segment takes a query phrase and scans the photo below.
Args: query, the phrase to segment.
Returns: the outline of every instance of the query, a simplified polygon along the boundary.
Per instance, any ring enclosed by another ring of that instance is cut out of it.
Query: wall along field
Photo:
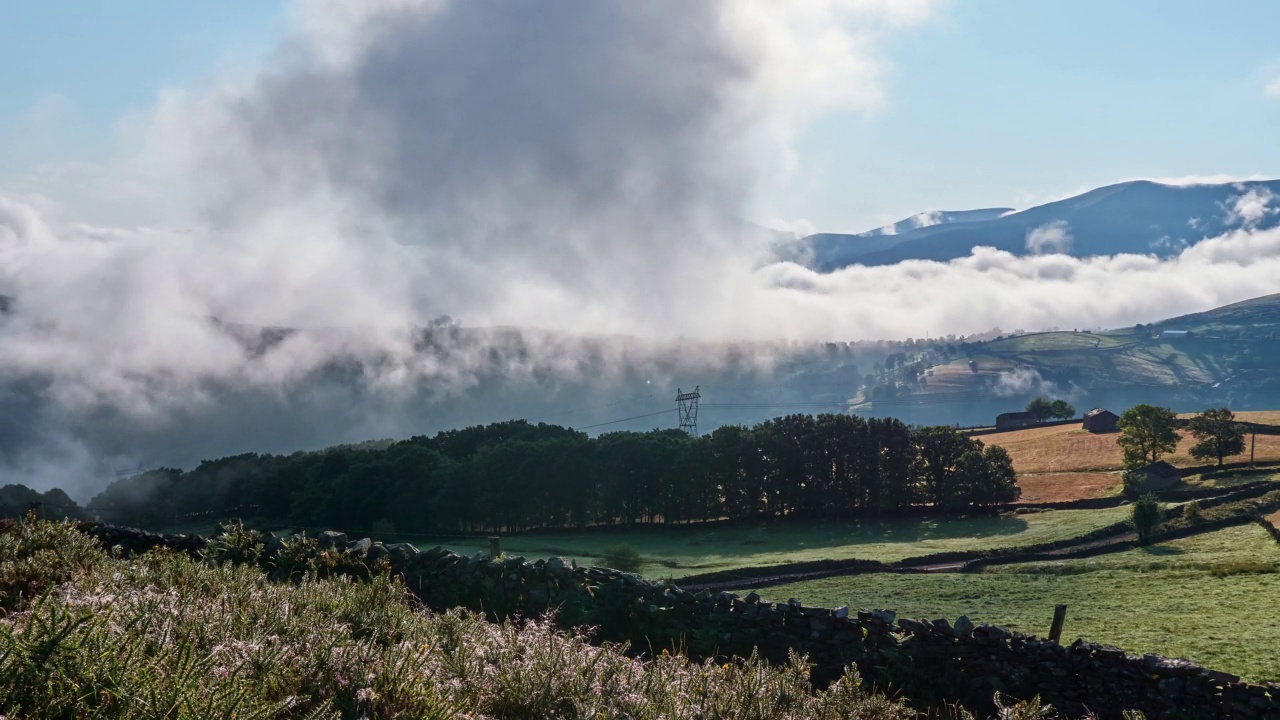
[[[1042,636],[1047,635],[1055,603],[1068,605],[1063,642],[1080,637],[1137,652],[1190,658],[1207,666],[1258,681],[1280,679],[1276,648],[1280,646],[1280,546],[1259,526],[1251,524],[1114,554],[1076,560],[991,567],[980,573],[873,574],[806,581],[757,590],[765,599],[776,602],[795,597],[815,606],[895,610],[901,617],[955,620],[960,616]]]
[[[932,553],[1022,546],[1072,538],[1125,519],[1129,509],[1122,507],[1099,510],[1064,510],[1022,515],[980,516],[948,519],[922,518],[842,523],[803,522],[781,523],[757,527],[724,525],[710,528],[659,527],[578,533],[530,534],[502,538],[503,552],[538,557],[554,554],[576,559],[581,564],[604,564],[600,558],[612,545],[627,544],[642,556],[641,575],[659,578],[814,560],[859,558],[889,562]],[[442,537],[441,544],[466,554],[488,549],[487,539],[451,543]],[[435,543],[425,542],[418,545],[428,548]]]

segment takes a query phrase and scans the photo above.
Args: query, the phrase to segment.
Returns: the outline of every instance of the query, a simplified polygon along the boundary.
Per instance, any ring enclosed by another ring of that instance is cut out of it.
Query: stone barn
[[[1023,428],[1039,424],[1036,416],[1029,412],[1011,412],[998,415],[996,419],[996,428],[1003,430]]]
[[[1140,488],[1141,492],[1165,490],[1178,484],[1182,478],[1182,474],[1179,469],[1164,461],[1158,461],[1147,466],[1140,471],[1143,480]]]
[[[1103,408],[1096,408],[1086,413],[1083,418],[1082,428],[1091,433],[1097,434],[1117,432],[1119,416]]]

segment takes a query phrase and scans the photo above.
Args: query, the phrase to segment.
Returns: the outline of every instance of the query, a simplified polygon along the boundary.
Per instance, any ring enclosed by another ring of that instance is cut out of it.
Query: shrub
[[[1150,542],[1151,535],[1161,519],[1161,510],[1158,502],[1154,495],[1147,493],[1133,504],[1131,519],[1133,525],[1138,535],[1139,544],[1146,544]]]
[[[634,573],[639,571],[643,562],[641,555],[630,545],[623,543],[604,548],[600,553],[607,566],[620,571]]]
[[[243,564],[257,565],[264,550],[263,535],[260,531],[247,529],[239,519],[232,519],[219,525],[219,534],[209,541],[205,550],[205,557],[215,564],[230,563],[238,565]]]
[[[1201,522],[1204,518],[1203,511],[1198,501],[1193,500],[1185,505],[1183,509],[1183,518],[1190,523],[1196,523]]]
[[[66,581],[77,571],[94,566],[104,558],[93,538],[78,531],[69,523],[37,520],[32,514],[0,530],[0,614],[21,610],[35,597],[39,596],[55,585]]]

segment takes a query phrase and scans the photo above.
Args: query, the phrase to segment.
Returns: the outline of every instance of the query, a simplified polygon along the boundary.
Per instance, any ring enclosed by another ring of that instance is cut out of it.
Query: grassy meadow
[[[931,553],[1021,546],[1075,537],[1127,518],[1127,506],[1100,510],[1064,510],[1031,514],[951,518],[914,518],[887,521],[780,523],[757,527],[725,526],[710,528],[682,527],[513,536],[501,540],[504,552],[531,556],[562,555],[586,564],[599,564],[606,549],[623,543],[635,549],[644,558],[640,574],[658,578],[802,561],[857,558],[889,562]],[[444,540],[440,543],[465,554],[489,547],[483,539],[461,543]],[[425,548],[435,543],[425,542],[419,544]]]
[[[1081,637],[1138,652],[1152,652],[1190,659],[1255,680],[1280,680],[1280,664],[1275,650],[1280,644],[1280,548],[1262,528],[1251,524],[1126,552],[1077,560],[992,567],[975,574],[865,575],[807,581],[759,590],[768,600],[783,601],[794,596],[812,605],[895,610],[903,617],[955,619],[960,616],[1045,636],[1056,604],[1069,605],[1063,641]]]

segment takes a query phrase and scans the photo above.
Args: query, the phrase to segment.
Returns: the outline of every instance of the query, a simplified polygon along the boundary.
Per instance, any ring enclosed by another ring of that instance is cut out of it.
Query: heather
[[[497,624],[459,610],[437,614],[421,609],[402,585],[384,573],[364,580],[341,574],[322,579],[313,569],[282,582],[247,564],[195,560],[163,549],[130,559],[106,557],[54,567],[39,595],[26,595],[0,622],[0,716],[30,718],[580,718],[915,718],[905,706],[863,689],[855,673],[821,691],[812,690],[802,657],[775,668],[756,658],[695,662],[677,653],[642,659],[628,654],[626,646],[593,646],[587,631],[564,633],[543,618]],[[5,533],[6,571],[49,548],[12,544],[11,535],[39,536],[44,546],[63,543],[79,552],[83,538],[70,525],[24,520]]]

